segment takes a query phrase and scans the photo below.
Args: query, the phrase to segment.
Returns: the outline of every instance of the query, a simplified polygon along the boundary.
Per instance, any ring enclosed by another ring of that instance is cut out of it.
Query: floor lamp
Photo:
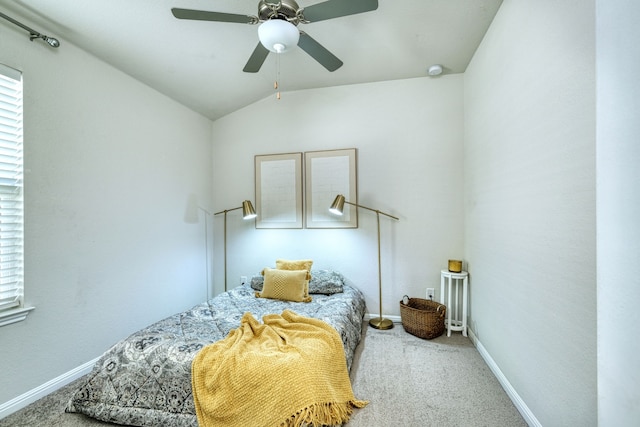
[[[378,265],[379,287],[379,317],[370,319],[369,325],[377,329],[389,329],[393,328],[393,323],[391,320],[383,318],[382,309],[382,292],[381,259],[380,236],[380,214],[384,215],[393,219],[399,220],[399,218],[380,211],[376,209],[371,208],[347,201],[343,195],[337,195],[329,209],[331,213],[342,216],[345,203],[353,206],[362,208],[376,213],[377,221],[377,232],[378,254]]]
[[[205,256],[206,290],[206,302],[210,299],[209,295],[210,295],[211,284],[210,275],[209,244],[208,221],[208,217],[212,216],[209,211],[199,206],[196,207],[204,212],[204,217],[205,252]],[[196,203],[194,198],[194,204]]]
[[[241,206],[231,209],[227,209],[214,213],[214,215],[224,214],[224,291],[227,292],[227,213],[235,210],[242,209],[243,211],[243,220],[254,219],[257,215],[252,203],[248,200],[243,201]]]

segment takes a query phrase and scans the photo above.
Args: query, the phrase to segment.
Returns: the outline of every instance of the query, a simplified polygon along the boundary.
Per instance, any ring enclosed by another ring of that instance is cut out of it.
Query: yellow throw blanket
[[[282,315],[272,314],[264,316],[262,325],[249,313],[244,314],[239,328],[231,331],[226,338],[203,348],[196,356],[192,365],[192,386],[198,422],[200,427],[258,427],[320,425],[339,425],[348,421],[354,407],[363,408],[368,402],[358,400],[354,397],[347,369],[342,342],[336,330],[321,320],[300,316],[289,310],[285,310]]]

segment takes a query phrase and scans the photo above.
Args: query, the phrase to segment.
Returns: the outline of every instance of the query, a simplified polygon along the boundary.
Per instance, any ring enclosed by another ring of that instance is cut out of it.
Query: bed
[[[308,291],[312,302],[296,302],[256,297],[256,292],[262,288],[261,276],[253,276],[251,283],[234,288],[188,310],[169,317],[142,329],[116,344],[100,357],[86,381],[74,394],[65,411],[81,413],[100,420],[124,425],[143,426],[198,427],[191,384],[191,364],[196,354],[204,347],[226,337],[231,330],[238,328],[244,313],[251,313],[257,320],[268,314],[278,314],[288,309],[302,316],[320,319],[332,326],[341,335],[347,367],[351,369],[355,350],[360,340],[365,304],[363,294],[348,282],[337,272],[323,270],[313,271]]]

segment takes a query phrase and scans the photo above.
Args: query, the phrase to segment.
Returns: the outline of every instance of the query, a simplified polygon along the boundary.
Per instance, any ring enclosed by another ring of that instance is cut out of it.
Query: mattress
[[[255,290],[248,285],[240,286],[192,308],[164,319],[137,332],[116,344],[100,357],[86,381],[74,394],[67,407],[67,412],[81,413],[100,420],[124,425],[143,426],[197,427],[191,384],[191,363],[197,352],[205,346],[226,337],[231,330],[237,328],[244,313],[249,312],[258,319],[267,314],[280,313],[288,308],[300,315],[325,321],[337,330],[342,339],[347,366],[350,370],[355,350],[360,340],[365,304],[362,292],[345,283],[342,292],[329,295],[313,294],[312,302],[304,303],[275,300],[255,297]]]

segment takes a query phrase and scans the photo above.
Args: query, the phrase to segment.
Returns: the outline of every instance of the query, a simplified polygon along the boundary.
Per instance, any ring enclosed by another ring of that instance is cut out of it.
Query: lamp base
[[[393,328],[393,323],[391,320],[379,317],[378,318],[374,318],[370,319],[369,324],[372,328],[378,329],[385,330]]]

